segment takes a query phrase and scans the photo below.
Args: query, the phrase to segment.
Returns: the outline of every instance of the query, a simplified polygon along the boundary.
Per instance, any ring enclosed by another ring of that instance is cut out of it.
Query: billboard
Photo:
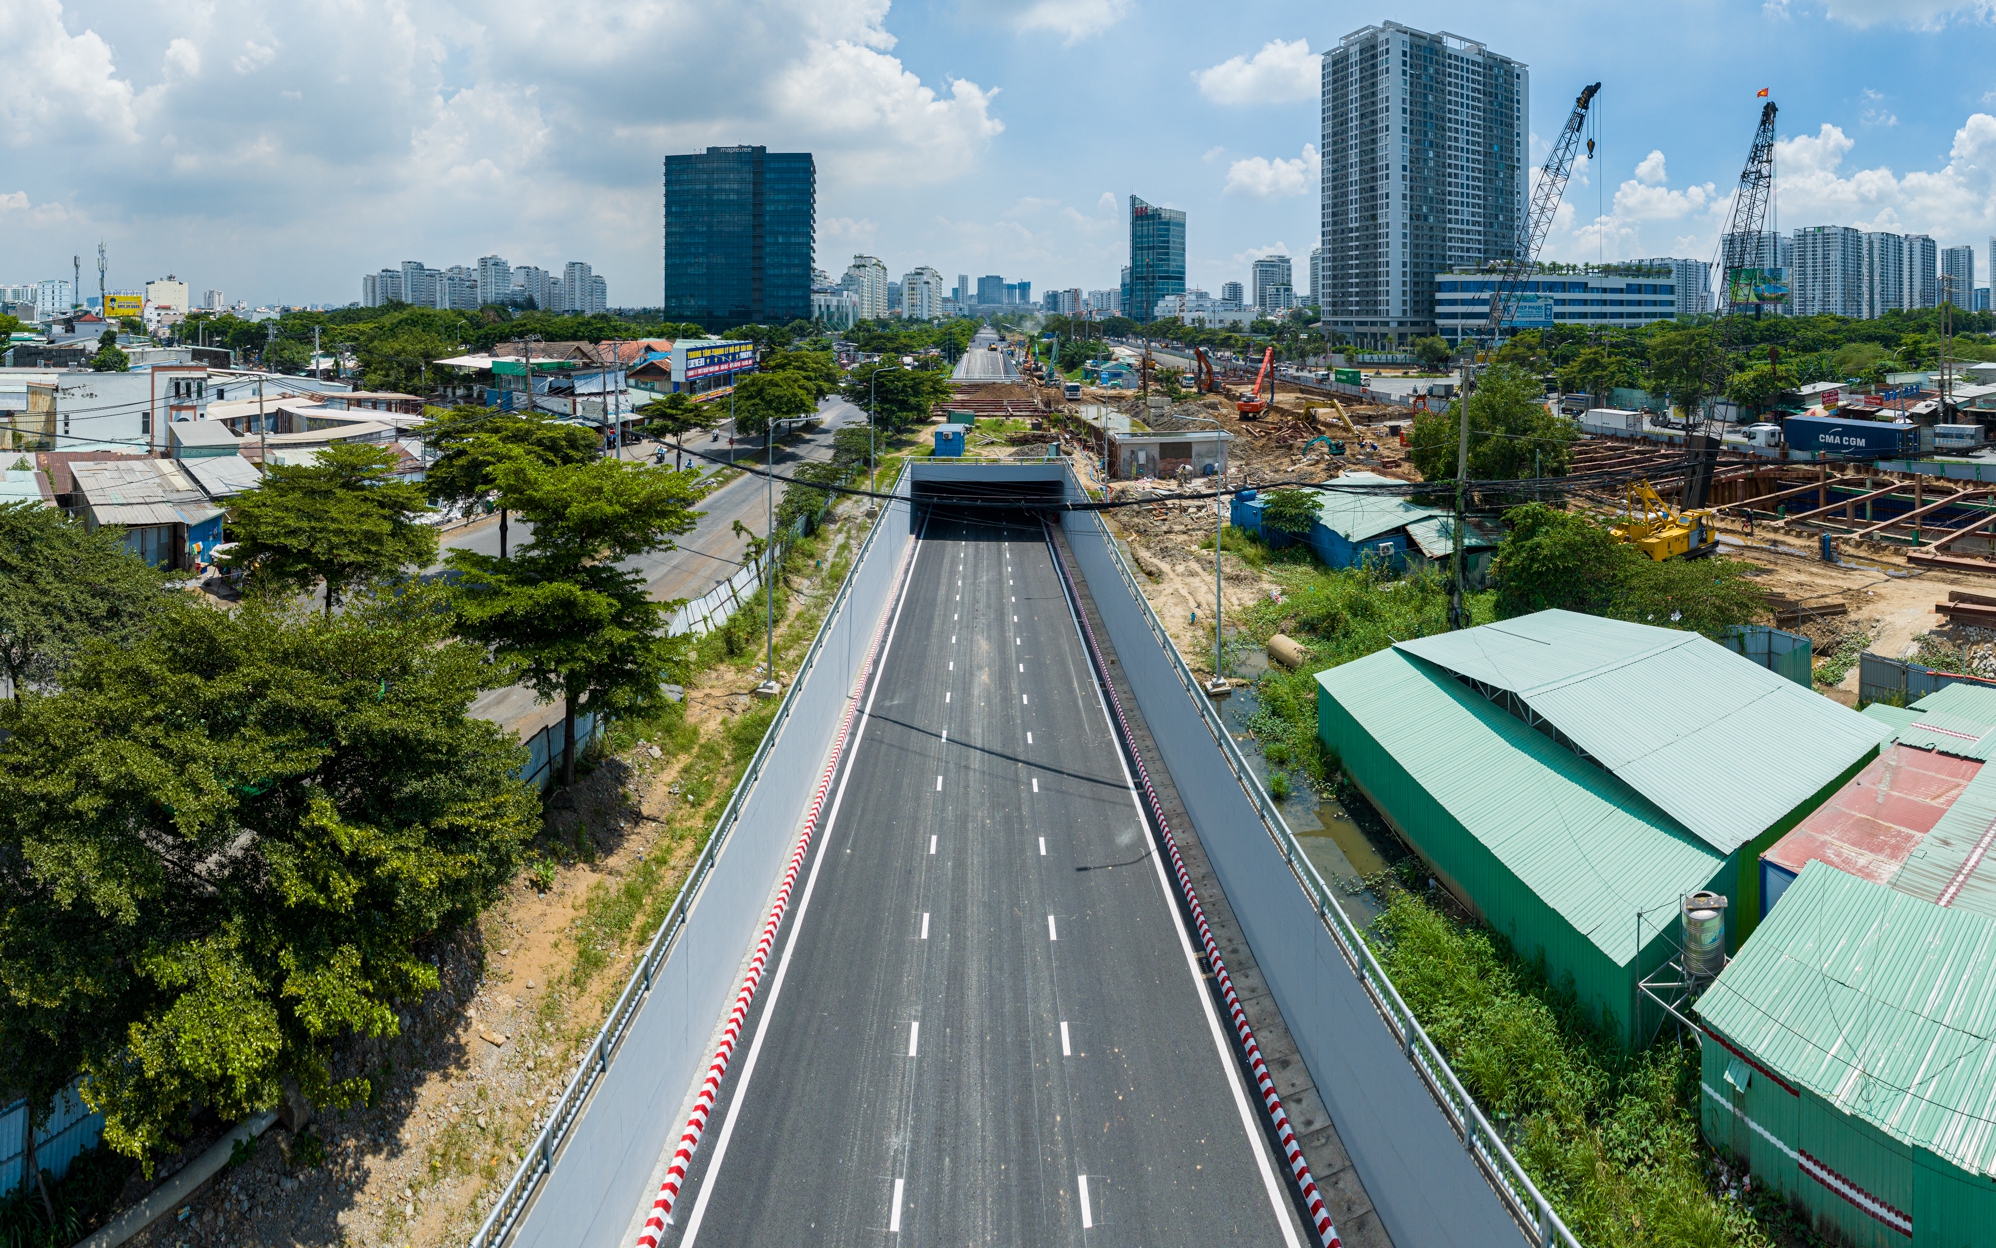
[[[1785,268],[1738,268],[1727,271],[1727,301],[1730,307],[1748,304],[1779,305],[1788,303],[1790,288]]]
[[[675,382],[683,382],[709,376],[745,370],[754,367],[755,346],[751,341],[722,341],[677,342],[674,348],[673,373]]]
[[[108,319],[132,318],[139,319],[143,317],[144,305],[143,296],[137,293],[110,293],[105,298],[104,316]]]
[[[1509,329],[1549,329],[1555,325],[1554,299],[1544,295],[1530,294],[1519,294],[1515,299],[1503,321],[1504,326]]]

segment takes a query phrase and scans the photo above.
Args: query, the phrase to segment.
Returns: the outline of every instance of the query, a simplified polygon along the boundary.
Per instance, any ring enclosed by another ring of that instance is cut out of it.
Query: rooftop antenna
[[[72,308],[79,308],[83,306],[80,283],[80,255],[73,255]]]
[[[100,294],[100,313],[108,320],[108,307],[106,287],[106,277],[107,265],[105,245],[101,240],[97,250],[97,268],[99,276]]]

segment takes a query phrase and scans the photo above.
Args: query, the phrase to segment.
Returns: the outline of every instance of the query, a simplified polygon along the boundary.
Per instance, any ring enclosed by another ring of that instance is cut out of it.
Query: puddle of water
[[[1335,890],[1344,909],[1353,922],[1363,927],[1383,911],[1379,900],[1358,881],[1383,871],[1405,853],[1396,845],[1378,840],[1353,819],[1336,797],[1318,798],[1298,769],[1270,765],[1258,741],[1251,737],[1245,723],[1260,707],[1253,688],[1237,689],[1222,705],[1222,715],[1244,757],[1257,771],[1265,786],[1270,773],[1280,771],[1289,775],[1290,797],[1280,803],[1283,816],[1302,849],[1323,878]]]

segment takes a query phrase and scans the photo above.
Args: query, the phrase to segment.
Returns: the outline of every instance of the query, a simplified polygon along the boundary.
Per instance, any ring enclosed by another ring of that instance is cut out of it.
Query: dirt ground
[[[1201,550],[1198,543],[1212,541],[1215,519],[1212,499],[1161,502],[1153,506],[1120,509],[1107,515],[1110,530],[1126,542],[1137,569],[1150,581],[1143,589],[1157,615],[1197,675],[1212,676],[1213,614],[1215,587],[1214,553],[1210,545]],[[1280,592],[1277,584],[1229,552],[1221,558],[1222,610],[1230,614]]]
[[[213,1245],[410,1246],[461,1244],[473,1233],[538,1128],[538,1117],[565,1085],[652,932],[650,916],[619,946],[595,945],[594,972],[578,970],[591,891],[619,888],[650,862],[655,871],[641,914],[656,916],[676,892],[731,784],[718,784],[689,811],[686,770],[699,762],[696,748],[665,758],[656,745],[642,740],[550,800],[542,844],[573,848],[572,861],[537,881],[531,864],[473,926],[437,955],[442,987],[402,1011],[402,1037],[358,1055],[377,1083],[372,1107],[316,1114],[307,1140],[273,1126],[248,1160],[224,1171],[186,1202],[129,1241],[140,1248],[208,1248]],[[710,740],[751,707],[759,672],[724,665],[705,673],[687,689],[688,721]],[[793,583],[790,620],[822,586]],[[190,1143],[190,1157],[218,1132]],[[128,1200],[146,1189],[134,1181]]]

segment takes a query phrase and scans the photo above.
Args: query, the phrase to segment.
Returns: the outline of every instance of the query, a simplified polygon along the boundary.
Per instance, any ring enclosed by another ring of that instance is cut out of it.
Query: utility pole
[[[108,313],[106,283],[106,276],[107,264],[105,246],[100,240],[97,257],[97,267],[99,275],[100,291],[100,314],[108,320]]]
[[[259,421],[259,467],[261,472],[267,475],[268,471],[267,442],[267,417],[264,404],[264,378],[259,374],[258,381]]]
[[[80,285],[80,255],[73,254],[73,266],[72,309],[79,309],[85,307]]]

